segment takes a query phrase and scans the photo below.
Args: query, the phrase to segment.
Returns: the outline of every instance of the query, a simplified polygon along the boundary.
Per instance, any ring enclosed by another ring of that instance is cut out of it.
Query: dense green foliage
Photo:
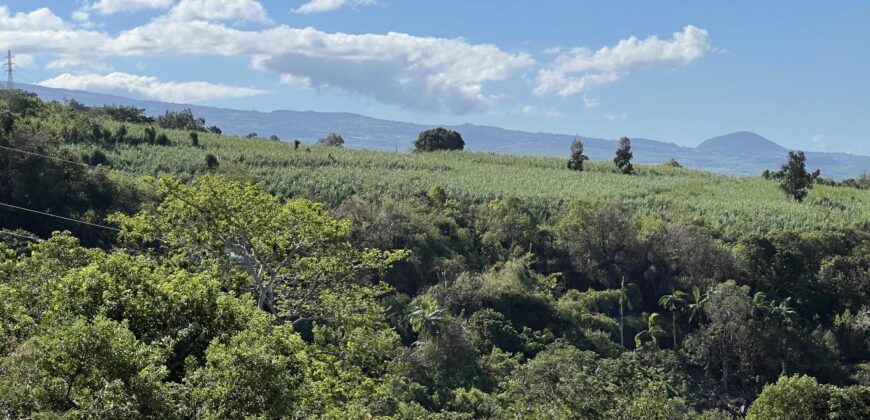
[[[437,128],[426,130],[420,133],[417,140],[414,141],[414,150],[420,152],[428,152],[442,150],[463,150],[465,144],[461,136],[458,132],[438,127]]]
[[[587,156],[583,154],[584,150],[583,143],[581,139],[575,139],[571,145],[570,157],[567,165],[568,169],[579,171],[583,171],[583,162],[590,159]]]
[[[613,159],[614,163],[621,173],[626,174],[630,174],[634,172],[634,169],[631,160],[633,156],[631,149],[630,139],[626,137],[622,137],[619,142],[619,145]]]
[[[336,133],[331,133],[326,136],[318,140],[318,144],[325,146],[334,147],[342,147],[345,142],[342,136]]]
[[[803,201],[807,194],[807,190],[812,188],[815,177],[819,175],[818,173],[813,175],[807,172],[805,163],[806,159],[804,152],[800,151],[788,151],[788,161],[781,167],[782,179],[780,187],[785,193],[799,202]]]
[[[0,416],[44,418],[563,418],[642,419],[810,418],[867,419],[870,395],[870,191],[818,184],[801,203],[783,195],[774,179],[722,177],[669,165],[637,165],[629,178],[614,162],[584,162],[584,172],[571,171],[561,159],[450,152],[393,154],[225,136],[184,124],[175,131],[130,121],[132,111],[96,112],[71,104],[44,103],[31,96],[5,90],[0,109],[0,202],[103,225],[99,227],[9,208],[0,208]]]

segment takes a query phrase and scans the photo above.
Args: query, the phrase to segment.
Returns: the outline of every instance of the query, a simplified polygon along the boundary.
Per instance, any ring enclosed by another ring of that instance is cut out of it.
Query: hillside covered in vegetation
[[[225,136],[191,114],[171,112],[154,120],[128,107],[87,108],[76,103],[47,103],[21,92],[3,90],[0,102],[0,393],[0,413],[6,417],[173,418],[419,418],[786,419],[870,417],[870,189],[819,182],[800,203],[784,194],[776,177],[723,177],[670,165],[636,165],[632,174],[622,174],[612,162],[586,161],[582,171],[570,170],[563,159],[452,151],[405,153],[375,152],[265,138]]]

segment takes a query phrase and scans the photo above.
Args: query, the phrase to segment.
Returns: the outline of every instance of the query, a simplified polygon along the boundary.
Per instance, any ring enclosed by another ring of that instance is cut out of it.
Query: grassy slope
[[[187,132],[166,132],[177,146],[120,146],[106,153],[114,168],[142,174],[170,173],[182,177],[205,170],[205,155],[210,153],[219,157],[221,172],[241,177],[251,177],[265,183],[270,190],[282,196],[304,196],[333,205],[353,193],[400,194],[424,192],[437,183],[451,194],[481,200],[513,195],[529,200],[559,206],[574,200],[618,200],[642,212],[662,215],[665,219],[703,222],[726,240],[756,230],[783,229],[802,231],[816,229],[827,230],[870,221],[870,191],[817,185],[803,204],[785,198],[775,182],[756,177],[724,177],[701,171],[638,164],[638,175],[628,176],[615,173],[611,162],[587,162],[587,172],[567,171],[564,159],[466,152],[455,153],[404,154],[318,147],[302,145],[297,151],[288,143],[227,137],[200,133],[200,148],[191,148]],[[73,146],[83,153],[90,146]],[[131,126],[131,132],[143,129]]]

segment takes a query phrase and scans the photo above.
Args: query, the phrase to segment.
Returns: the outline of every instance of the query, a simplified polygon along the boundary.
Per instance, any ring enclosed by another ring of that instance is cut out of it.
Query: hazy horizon
[[[753,131],[790,149],[870,155],[869,133],[859,121],[870,109],[861,93],[870,90],[865,75],[870,68],[865,20],[870,16],[870,5],[858,2],[832,5],[807,2],[730,2],[726,4],[649,4],[645,2],[610,2],[598,5],[569,2],[479,4],[455,1],[319,0],[305,1],[205,0],[102,0],[78,1],[13,0],[0,7],[0,48],[13,50],[16,81],[151,100],[270,112],[282,109],[356,113],[383,119],[429,124],[477,124],[532,132],[573,133],[606,138],[645,137],[693,147],[705,139],[737,131]]]

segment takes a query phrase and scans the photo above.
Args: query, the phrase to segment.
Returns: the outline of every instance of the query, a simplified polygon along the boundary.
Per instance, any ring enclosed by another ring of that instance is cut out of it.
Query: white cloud
[[[96,74],[76,75],[65,73],[51,79],[43,81],[37,84],[48,87],[75,90],[84,90],[115,94],[133,95],[140,98],[182,103],[200,102],[209,100],[251,96],[268,93],[256,88],[232,86],[201,81],[181,82],[161,82],[155,77],[135,75],[118,72],[114,72],[104,75]]]
[[[90,13],[84,10],[77,10],[72,13],[71,18],[79,24],[82,28],[90,29],[94,27],[94,23],[90,19]]]
[[[825,136],[821,134],[817,134],[812,137],[812,142],[816,147],[819,150],[825,150],[827,149],[827,145],[824,139]]]
[[[355,7],[374,4],[376,0],[311,0],[293,10],[293,12],[303,14],[308,14],[326,12],[338,9],[344,7]]]
[[[258,30],[244,30],[227,26],[219,21],[227,18],[257,20],[267,17],[253,0],[182,0],[175,8],[143,25],[111,35],[105,32],[79,28],[69,25],[46,9],[23,16],[10,16],[7,9],[0,7],[0,38],[15,51],[54,55],[53,69],[68,68],[89,62],[102,63],[112,57],[194,56],[198,55],[227,56],[248,56],[255,67],[304,80],[311,87],[337,89],[374,98],[382,103],[460,114],[484,109],[500,98],[484,89],[487,83],[501,81],[536,63],[528,54],[507,52],[492,44],[473,44],[461,38],[420,37],[402,33],[370,34],[327,33],[313,28],[296,28],[280,25]],[[45,21],[45,25],[25,24],[21,22],[35,19]],[[194,5],[222,7],[193,9]],[[284,83],[294,79],[285,77]]]
[[[35,62],[35,57],[30,54],[16,54],[13,58],[14,66],[20,68],[29,68],[33,66]]]
[[[628,118],[628,114],[624,112],[620,112],[622,113],[613,113],[605,114],[605,118],[610,121],[618,121],[625,120]]]
[[[280,77],[280,82],[286,85],[298,88],[307,88],[311,87],[311,82],[310,78],[297,76],[290,74],[282,74]]]
[[[525,53],[508,53],[490,44],[471,44],[464,40],[414,36],[400,33],[376,34],[362,34],[328,33],[311,28],[293,28],[282,25],[259,31],[242,31],[213,22],[197,21],[181,24],[170,19],[161,18],[143,26],[122,32],[105,47],[108,53],[120,55],[248,55],[256,68],[270,70],[280,74],[306,79],[311,87],[329,87],[373,97],[383,103],[402,105],[418,109],[437,110],[454,113],[464,113],[484,108],[496,99],[484,91],[484,83],[504,80],[523,68],[533,65],[535,61]]]
[[[550,67],[539,71],[535,93],[541,95],[553,93],[562,96],[570,96],[581,92],[593,86],[611,83],[619,79],[621,73],[635,67],[662,64],[680,65],[689,63],[703,56],[712,50],[707,31],[688,24],[681,32],[675,32],[671,40],[661,40],[655,35],[639,41],[635,36],[622,40],[612,47],[604,47],[594,52],[586,48],[575,48],[560,52]]]
[[[517,113],[525,116],[536,117],[554,118],[562,116],[562,113],[556,110],[552,109],[540,109],[533,106],[527,105],[520,108]]]
[[[599,101],[595,98],[590,98],[585,95],[582,96],[582,97],[584,105],[586,108],[594,108],[599,106],[600,105]]]
[[[48,8],[40,8],[28,13],[17,13],[12,15],[7,6],[0,6],[0,28],[11,31],[29,31],[62,30],[67,26],[61,18],[57,16]]]
[[[210,21],[233,21],[238,22],[243,21],[250,22],[271,23],[265,8],[257,0],[183,0],[168,13],[168,18],[179,21],[203,20]]]
[[[103,15],[107,15],[125,12],[134,12],[143,10],[168,9],[176,0],[99,0],[95,2],[87,5],[81,10],[89,11],[93,11]]]
[[[79,58],[72,56],[66,56],[48,62],[44,67],[47,70],[83,70],[101,72],[107,72],[112,70],[111,66],[101,61],[89,59]]]

